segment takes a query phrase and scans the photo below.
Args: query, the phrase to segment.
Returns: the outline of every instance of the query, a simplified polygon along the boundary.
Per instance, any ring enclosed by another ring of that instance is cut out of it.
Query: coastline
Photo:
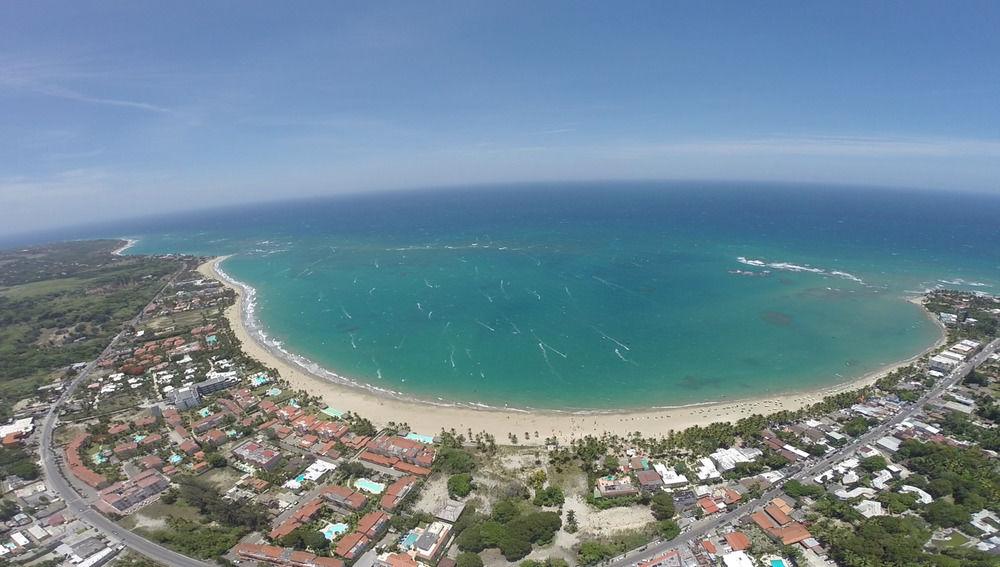
[[[122,238],[126,243],[113,251],[112,250],[112,255],[117,256],[123,256],[125,251],[131,248],[137,244],[138,240],[134,239]]]
[[[926,316],[937,324],[941,334],[934,344],[911,358],[891,364],[844,383],[820,389],[775,395],[765,398],[703,403],[675,407],[599,412],[561,412],[550,410],[529,411],[518,409],[448,405],[416,400],[401,393],[378,391],[335,374],[306,359],[264,343],[253,329],[253,289],[230,278],[218,265],[229,256],[212,258],[198,267],[198,272],[205,276],[219,281],[236,292],[239,300],[225,310],[225,315],[246,354],[277,370],[289,385],[318,396],[334,408],[355,413],[382,425],[389,422],[406,423],[416,432],[433,435],[446,428],[461,433],[489,433],[502,443],[512,432],[525,444],[540,444],[548,437],[555,437],[562,443],[588,435],[599,435],[605,432],[624,436],[637,431],[646,436],[660,436],[671,430],[679,431],[692,426],[722,421],[734,421],[753,414],[768,414],[784,410],[793,411],[821,400],[825,396],[870,385],[889,372],[906,365],[943,345],[946,339],[944,328],[914,297],[910,301],[920,306]],[[523,439],[524,432],[532,432],[532,439]]]

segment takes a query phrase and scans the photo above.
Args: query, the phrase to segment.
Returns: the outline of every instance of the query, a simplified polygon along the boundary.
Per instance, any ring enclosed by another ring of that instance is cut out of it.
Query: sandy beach
[[[484,432],[494,435],[498,443],[507,443],[508,434],[515,433],[522,444],[544,442],[545,437],[555,437],[564,442],[590,434],[599,435],[605,432],[622,435],[638,431],[647,436],[663,435],[670,431],[722,421],[734,421],[752,414],[767,414],[782,410],[792,411],[820,400],[827,395],[868,385],[894,369],[906,365],[943,344],[945,339],[944,329],[936,343],[918,356],[891,365],[846,383],[819,390],[738,401],[702,404],[663,409],[597,413],[526,412],[522,410],[484,409],[444,406],[380,395],[361,388],[333,382],[313,372],[263,344],[249,332],[244,322],[245,291],[218,271],[218,265],[225,257],[206,262],[199,267],[199,273],[220,281],[237,292],[240,301],[227,309],[225,314],[246,353],[278,371],[291,386],[318,396],[338,410],[351,411],[382,425],[388,422],[407,423],[416,433],[435,434],[444,429],[454,429],[457,433]],[[531,440],[523,439],[526,432],[531,432]]]

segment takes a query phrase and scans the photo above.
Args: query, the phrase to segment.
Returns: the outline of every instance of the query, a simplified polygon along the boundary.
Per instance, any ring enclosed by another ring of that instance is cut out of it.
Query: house
[[[401,461],[422,467],[429,468],[433,463],[435,452],[434,448],[418,441],[397,436],[385,436],[374,440],[368,444],[368,451],[383,456],[395,458]]]
[[[279,465],[281,458],[281,453],[276,449],[268,445],[250,440],[233,449],[233,455],[245,463],[253,467],[261,469],[269,472],[274,470]]]
[[[111,486],[100,491],[100,498],[99,507],[108,512],[122,514],[131,508],[158,494],[169,486],[169,481],[154,469],[146,469],[130,481],[116,483]]]
[[[754,448],[721,448],[709,455],[709,459],[713,462],[719,471],[726,472],[734,469],[737,464],[752,462],[763,455],[761,450]]]
[[[724,535],[724,539],[731,549],[733,551],[745,551],[751,547],[750,538],[741,532],[735,531]]]
[[[647,492],[652,492],[659,491],[663,486],[663,480],[659,473],[655,470],[640,470],[635,473],[641,489]]]
[[[790,545],[812,537],[806,528],[801,524],[792,520],[779,504],[772,501],[769,505],[765,506],[764,510],[751,515],[751,520],[759,526],[769,536],[785,545]]]
[[[375,511],[367,514],[358,521],[356,531],[364,535],[372,540],[378,539],[389,527],[390,516],[382,511]]]
[[[373,567],[421,567],[423,564],[416,561],[411,555],[404,553],[393,553],[385,552],[377,557],[374,563]],[[438,566],[441,567],[441,561]]]
[[[240,543],[233,548],[233,553],[247,560],[286,567],[344,567],[344,563],[338,559],[330,557],[322,557],[303,551],[296,551],[290,548],[283,548],[275,546]]]
[[[131,430],[131,424],[127,423],[115,423],[109,427],[107,431],[109,435],[115,436],[127,432]]]
[[[415,553],[416,559],[424,561],[432,564],[445,548],[450,536],[451,530],[450,525],[440,521],[435,521],[425,528],[416,541],[413,549]]]
[[[178,446],[179,450],[190,456],[194,454],[199,451],[200,447],[194,440],[187,439]]]
[[[133,441],[122,443],[116,446],[113,451],[115,455],[120,459],[126,459],[134,455],[138,449],[138,444]]]
[[[171,393],[171,401],[177,409],[182,411],[197,407],[201,404],[201,399],[197,390],[191,386],[187,386],[176,389]]]
[[[218,412],[208,416],[196,422],[192,426],[192,428],[195,433],[202,433],[211,429],[219,427],[225,421],[226,414],[222,412]]]
[[[719,512],[719,508],[715,501],[710,498],[706,497],[701,497],[697,502],[698,506],[702,509],[705,514],[708,515],[713,514]]]
[[[656,472],[660,474],[663,485],[668,488],[676,488],[684,486],[688,484],[688,480],[685,475],[678,474],[673,468],[669,468],[665,465],[661,463],[657,463],[652,466]]]
[[[319,494],[324,498],[335,506],[340,508],[348,512],[354,512],[364,508],[367,500],[363,495],[346,487],[338,486],[328,486]]]
[[[107,478],[89,469],[84,463],[80,455],[81,449],[89,444],[90,434],[83,433],[77,436],[68,444],[65,450],[66,460],[72,474],[77,478],[92,488],[99,489],[108,486],[109,482]]]
[[[597,478],[595,490],[596,492],[595,496],[610,498],[624,496],[632,496],[638,494],[639,490],[633,485],[631,479],[628,477],[617,478],[610,476],[606,477]]]
[[[335,553],[339,556],[351,561],[355,560],[366,550],[370,542],[369,537],[357,532],[353,532],[342,537],[335,549]]]
[[[218,428],[209,430],[202,438],[202,441],[207,445],[211,447],[217,447],[225,443],[228,439],[227,434]]]
[[[387,487],[381,498],[380,506],[385,510],[391,511],[409,494],[416,485],[418,481],[417,477],[413,476],[406,476],[397,480]]]
[[[163,459],[158,456],[154,455],[149,455],[139,460],[139,466],[144,469],[154,469],[158,470],[162,469],[164,463]]]

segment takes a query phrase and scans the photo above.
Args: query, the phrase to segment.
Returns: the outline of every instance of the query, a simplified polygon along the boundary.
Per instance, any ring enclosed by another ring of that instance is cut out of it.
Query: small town
[[[201,258],[163,256],[152,299],[128,321],[96,359],[73,362],[18,401],[0,432],[3,445],[2,562],[29,565],[271,565],[305,567],[441,567],[598,565],[619,567],[804,566],[903,564],[926,549],[963,565],[994,565],[1000,553],[996,392],[1000,385],[1000,341],[995,339],[1000,301],[989,295],[942,291],[929,293],[922,302],[947,328],[947,343],[936,352],[889,374],[870,387],[831,396],[803,410],[666,433],[660,438],[587,436],[565,444],[512,431],[507,444],[475,431],[411,431],[406,423],[378,424],[289,387],[277,372],[244,355],[221,311],[236,300],[230,289],[194,271]]]

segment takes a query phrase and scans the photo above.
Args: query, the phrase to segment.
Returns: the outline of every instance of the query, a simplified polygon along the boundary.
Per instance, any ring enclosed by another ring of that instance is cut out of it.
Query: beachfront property
[[[627,476],[618,477],[612,476],[598,478],[595,483],[594,496],[599,497],[611,498],[625,496],[633,496],[638,494],[639,490],[633,483],[631,478]]]
[[[435,452],[433,447],[417,440],[398,436],[386,436],[377,438],[367,444],[367,450],[372,453],[386,457],[395,458],[407,463],[428,469],[433,463]]]

